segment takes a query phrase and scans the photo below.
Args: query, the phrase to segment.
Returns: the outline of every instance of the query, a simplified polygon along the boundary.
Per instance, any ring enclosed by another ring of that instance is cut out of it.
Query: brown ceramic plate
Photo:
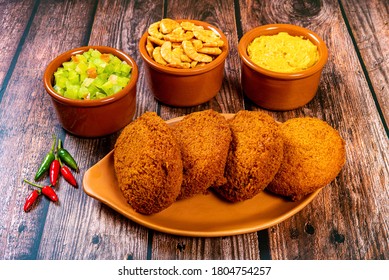
[[[111,152],[86,172],[83,179],[83,187],[86,194],[100,201],[135,222],[149,228],[159,231],[176,235],[198,237],[215,237],[235,235],[258,231],[276,225],[292,216],[309,204],[320,191],[319,190],[307,196],[300,201],[292,202],[266,192],[261,193],[253,198],[239,203],[229,203],[218,197],[212,192],[206,195],[200,195],[184,200],[176,202],[164,211],[149,216],[140,214],[134,211],[126,201],[117,185],[113,163],[113,152]],[[173,125],[183,119],[179,117],[167,121],[168,125]],[[223,114],[228,119],[234,114]]]

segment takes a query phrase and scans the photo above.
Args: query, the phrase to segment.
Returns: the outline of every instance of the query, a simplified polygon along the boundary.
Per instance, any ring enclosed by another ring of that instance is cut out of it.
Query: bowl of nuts
[[[167,105],[181,107],[195,106],[204,103],[208,101],[217,95],[221,87],[224,75],[224,67],[229,48],[227,39],[221,30],[216,27],[205,22],[194,20],[174,20],[166,18],[151,24],[141,38],[139,44],[139,48],[141,56],[145,63],[145,70],[146,78],[149,88],[156,99],[161,102]]]

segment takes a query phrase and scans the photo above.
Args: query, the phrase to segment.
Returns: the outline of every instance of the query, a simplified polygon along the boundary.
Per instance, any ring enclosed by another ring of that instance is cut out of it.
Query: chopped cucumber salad
[[[92,100],[104,98],[120,91],[128,84],[131,78],[131,73],[132,67],[124,61],[122,61],[117,57],[111,54],[104,54],[94,49],[90,49],[85,53],[72,56],[71,61],[65,62],[57,70],[54,74],[55,78],[55,83],[54,88],[56,92],[67,98],[85,100]]]

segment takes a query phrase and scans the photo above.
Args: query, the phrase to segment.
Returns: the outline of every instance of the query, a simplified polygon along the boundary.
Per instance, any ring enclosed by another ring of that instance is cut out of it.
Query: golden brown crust
[[[279,170],[274,179],[266,189],[276,194],[289,197],[293,200],[299,200],[306,195],[315,191],[320,188],[324,187],[337,177],[346,160],[345,151],[345,143],[337,131],[325,122],[316,118],[305,117],[290,119],[281,125],[282,136],[284,143],[284,159]]]
[[[188,198],[197,194],[205,193],[208,188],[212,186],[216,186],[225,183],[224,173],[224,169],[231,139],[231,134],[229,126],[225,118],[220,114],[212,110],[204,110],[206,111],[194,112],[184,117],[174,128],[174,134],[180,147],[183,164],[183,182],[179,199]]]
[[[117,140],[114,151],[114,167],[120,188],[124,196],[135,211],[145,214],[151,214],[159,212],[171,205],[176,199],[180,191],[182,180],[182,164],[180,152],[170,127],[154,112],[147,112],[124,128]]]
[[[233,202],[240,201],[252,198],[263,190],[273,178],[280,166],[283,155],[283,145],[282,140],[279,136],[279,126],[271,116],[263,112],[245,111],[239,111],[229,123],[232,133],[232,139],[226,165],[225,174],[227,179],[227,183],[215,189],[221,196],[228,200]]]

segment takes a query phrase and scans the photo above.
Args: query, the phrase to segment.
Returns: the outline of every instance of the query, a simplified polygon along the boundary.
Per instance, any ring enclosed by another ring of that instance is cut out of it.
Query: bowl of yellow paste
[[[242,62],[241,67],[241,81],[244,94],[257,105],[265,109],[283,111],[295,109],[304,106],[314,98],[319,86],[322,71],[328,59],[328,51],[325,43],[317,34],[312,31],[302,27],[288,24],[270,24],[257,27],[245,33],[239,42],[238,48],[238,52]]]

